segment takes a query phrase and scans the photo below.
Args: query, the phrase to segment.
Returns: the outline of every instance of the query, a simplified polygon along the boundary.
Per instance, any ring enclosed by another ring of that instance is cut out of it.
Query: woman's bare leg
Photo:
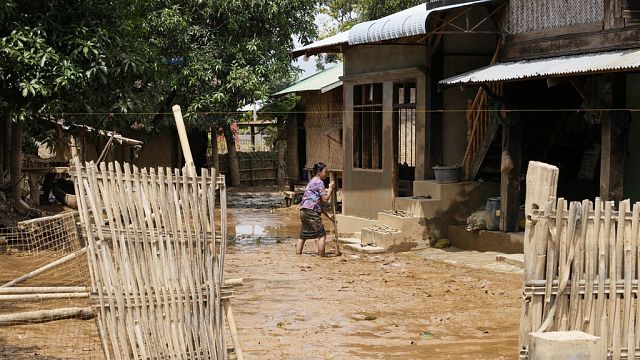
[[[325,245],[326,235],[322,236],[323,237],[318,238],[318,254],[320,257],[324,257],[325,255]]]
[[[297,255],[301,255],[302,253],[305,241],[306,240],[300,239],[297,240],[296,249],[296,253]]]

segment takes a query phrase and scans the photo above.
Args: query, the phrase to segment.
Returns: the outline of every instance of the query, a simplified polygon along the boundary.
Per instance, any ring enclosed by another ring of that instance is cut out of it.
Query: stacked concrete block
[[[383,225],[376,225],[368,227],[361,229],[361,242],[364,244],[370,244],[386,249],[398,245],[401,241],[401,233],[398,229]]]

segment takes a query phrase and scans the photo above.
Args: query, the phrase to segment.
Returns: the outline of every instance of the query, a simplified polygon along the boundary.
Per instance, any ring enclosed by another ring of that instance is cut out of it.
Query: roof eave
[[[306,56],[308,57],[322,53],[343,53],[343,47],[348,44],[344,43],[345,44],[341,44],[331,45],[320,47],[310,49],[298,50],[293,50],[290,54],[293,59],[297,58],[301,56]]]

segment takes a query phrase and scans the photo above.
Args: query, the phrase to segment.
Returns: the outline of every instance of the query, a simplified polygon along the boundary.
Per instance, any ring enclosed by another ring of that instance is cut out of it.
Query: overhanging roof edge
[[[472,2],[447,5],[427,10],[426,3],[406,9],[379,19],[365,22],[354,25],[348,32],[348,45],[361,45],[383,41],[418,35],[427,35],[427,29],[426,23],[430,15],[434,13],[486,3],[492,2],[497,0],[477,0]]]
[[[439,85],[444,86],[467,85],[474,85],[492,82],[501,82],[536,79],[541,78],[574,76],[605,72],[620,72],[640,69],[640,48],[624,50],[583,54],[577,55],[499,63],[483,67],[472,71],[447,78],[439,81]]]

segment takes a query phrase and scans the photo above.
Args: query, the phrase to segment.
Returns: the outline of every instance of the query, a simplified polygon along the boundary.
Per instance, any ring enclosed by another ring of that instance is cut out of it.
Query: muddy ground
[[[295,238],[299,230],[297,209],[283,208],[284,200],[274,188],[264,188],[260,194],[243,189],[229,192],[229,233],[235,234],[230,242],[226,263],[227,278],[244,277],[244,285],[236,289],[233,307],[246,359],[517,359],[521,288],[521,275],[483,270],[429,261],[411,254],[366,255],[351,253],[325,258],[315,257],[315,242],[308,242],[303,256],[294,255]],[[0,328],[0,359],[61,359],[102,358],[93,320],[65,320],[51,323]],[[6,265],[22,263],[14,255],[0,254],[0,281],[13,275]],[[0,313],[25,308],[15,304],[0,304]],[[46,302],[39,305],[44,307],[55,306]]]

